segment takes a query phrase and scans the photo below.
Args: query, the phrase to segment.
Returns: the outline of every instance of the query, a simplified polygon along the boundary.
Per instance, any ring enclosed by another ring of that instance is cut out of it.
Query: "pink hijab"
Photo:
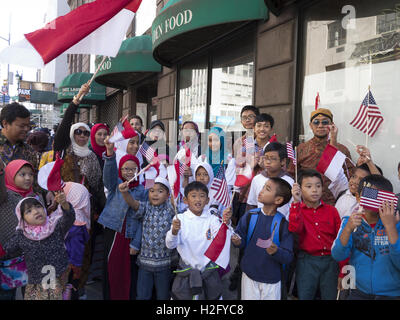
[[[90,213],[91,209],[90,200],[90,194],[84,185],[78,183],[70,182],[66,182],[64,189],[63,189],[66,195],[66,200],[71,204],[74,209],[75,213],[75,220],[74,225],[79,226],[86,225],[87,229],[90,229],[91,226],[90,221]],[[60,207],[58,211],[63,211]]]
[[[55,212],[46,218],[46,222],[42,225],[38,226],[34,226],[27,224],[21,216],[21,204],[25,199],[32,198],[38,200],[38,197],[27,197],[18,202],[16,207],[15,212],[18,219],[18,224],[15,230],[23,230],[23,234],[29,239],[37,241],[45,239],[51,235],[54,231],[58,221],[62,216],[62,214]],[[44,205],[43,207],[47,215],[47,212]]]
[[[6,188],[15,192],[19,194],[23,197],[25,197],[30,194],[34,192],[33,191],[32,185],[29,190],[27,190],[20,188],[16,186],[14,181],[15,177],[20,169],[25,165],[29,165],[32,169],[34,171],[32,164],[27,161],[23,160],[14,160],[10,162],[9,162],[7,166],[5,168],[5,182]]]

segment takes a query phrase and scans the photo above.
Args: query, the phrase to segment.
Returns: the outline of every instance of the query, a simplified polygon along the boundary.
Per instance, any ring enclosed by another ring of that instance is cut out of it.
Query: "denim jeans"
[[[320,290],[322,300],[336,300],[337,286],[339,271],[338,263],[330,256],[313,256],[301,251],[298,257],[296,269],[296,280],[298,296],[300,300],[314,300],[319,287]]]
[[[137,300],[150,300],[152,297],[153,288],[155,285],[157,300],[170,300],[170,290],[171,276],[172,274],[170,268],[162,271],[154,272],[148,271],[140,267],[139,268],[138,276],[137,293]]]

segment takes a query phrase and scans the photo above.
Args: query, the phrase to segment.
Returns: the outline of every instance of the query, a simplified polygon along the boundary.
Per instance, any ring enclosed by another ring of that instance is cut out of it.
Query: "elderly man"
[[[298,170],[305,169],[316,169],[317,166],[323,152],[328,143],[334,146],[349,158],[345,160],[344,169],[344,173],[350,172],[354,167],[350,160],[351,158],[349,150],[343,145],[337,142],[337,138],[338,130],[333,121],[333,114],[328,108],[318,108],[311,113],[309,126],[313,132],[314,137],[308,141],[299,145],[297,148],[297,162]],[[323,176],[323,183],[324,181],[322,199],[326,204],[334,205],[336,200],[328,187],[331,181],[327,177]],[[294,175],[295,168],[291,162],[288,171],[293,177]]]

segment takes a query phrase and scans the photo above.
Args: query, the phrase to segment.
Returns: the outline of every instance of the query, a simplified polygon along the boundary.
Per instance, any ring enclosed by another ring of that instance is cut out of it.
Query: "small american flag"
[[[288,157],[289,158],[293,160],[293,164],[296,165],[296,163],[297,163],[295,154],[292,144],[289,142],[287,142],[286,145],[287,149],[287,153]]]
[[[140,146],[139,151],[146,159],[149,162],[151,162],[156,155],[157,157],[155,150],[145,142]]]
[[[369,91],[362,102],[362,103],[355,118],[349,123],[354,127],[364,133],[367,133],[372,138],[376,132],[383,121],[382,115],[370,90]]]
[[[378,190],[379,189],[375,189],[368,187],[364,187],[362,191],[362,194],[360,200],[360,205],[367,209],[378,211],[379,209],[382,205],[384,201],[393,201],[396,209],[397,205],[398,200],[395,194],[391,192]]]
[[[219,169],[216,175],[213,180],[210,188],[212,197],[224,206],[228,207],[230,203],[229,195],[227,182],[225,177],[224,168],[222,164],[221,164]]]

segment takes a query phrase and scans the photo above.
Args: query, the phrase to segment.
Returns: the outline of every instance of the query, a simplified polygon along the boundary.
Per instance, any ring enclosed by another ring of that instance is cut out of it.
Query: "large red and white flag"
[[[218,265],[223,268],[226,269],[229,263],[230,257],[230,246],[231,232],[226,224],[222,223],[220,228],[218,232],[208,248],[205,253],[205,256]]]
[[[122,42],[135,14],[139,7],[142,0],[95,0],[97,1],[82,5],[63,16],[61,16],[48,23],[42,28],[30,33],[25,34],[23,39],[0,52],[0,61],[7,63],[37,68],[41,68],[48,63],[63,53],[78,54],[92,54],[115,57],[119,50]]]
[[[341,152],[336,148],[332,145],[328,144],[325,149],[316,168],[319,172],[323,174],[332,181],[335,181],[339,174],[345,160],[347,156]]]
[[[376,132],[383,121],[384,120],[382,115],[373,96],[371,91],[369,90],[362,103],[355,118],[354,118],[350,124],[357,129],[370,136],[373,137]]]

